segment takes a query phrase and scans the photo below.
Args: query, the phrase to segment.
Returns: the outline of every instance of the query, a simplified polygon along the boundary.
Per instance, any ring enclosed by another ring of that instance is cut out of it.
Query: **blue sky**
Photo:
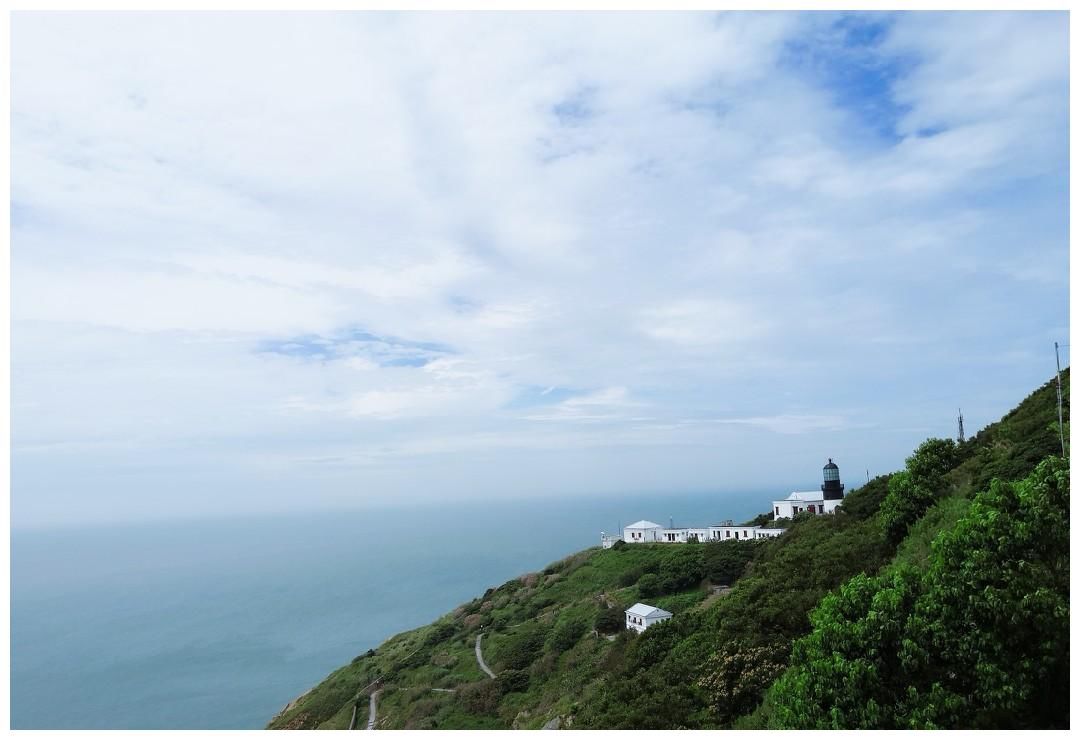
[[[815,485],[826,457],[836,458],[848,482],[896,468],[923,438],[953,434],[958,405],[970,432],[996,419],[1053,373],[1052,342],[1068,340],[1068,47],[1066,13],[769,13],[618,14],[16,14],[12,26],[13,526],[26,526],[477,499],[687,491],[730,492]]]

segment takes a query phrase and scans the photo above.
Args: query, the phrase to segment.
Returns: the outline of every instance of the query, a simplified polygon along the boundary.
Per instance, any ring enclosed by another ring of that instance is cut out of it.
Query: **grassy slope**
[[[380,675],[386,677],[378,709],[380,728],[442,727],[475,728],[512,726],[539,727],[568,706],[567,699],[603,671],[605,658],[626,646],[591,634],[594,619],[604,601],[626,607],[639,599],[635,582],[641,573],[655,569],[670,548],[660,544],[611,550],[590,549],[553,564],[540,573],[529,574],[506,583],[430,625],[391,637],[371,656],[362,656],[335,672],[270,723],[270,729],[346,728],[359,692]],[[499,709],[488,714],[461,710],[460,694],[488,681],[475,661],[474,642],[481,624],[488,625],[483,644],[485,659],[497,673],[504,671],[516,638],[531,628],[547,633],[566,620],[584,624],[585,632],[568,651],[544,650],[531,667],[529,689],[501,696]],[[675,609],[686,609],[705,597],[705,590],[698,588],[652,600]],[[362,693],[360,714],[366,723],[368,689]],[[432,688],[456,689],[459,693],[431,692]]]
[[[873,573],[894,560],[923,565],[934,537],[966,512],[969,496],[997,476],[1014,480],[1029,472],[1042,457],[1060,450],[1056,430],[1056,389],[1048,382],[999,422],[988,427],[964,444],[964,458],[950,476],[951,491],[915,525],[894,553],[885,545],[876,516],[890,476],[881,476],[847,495],[840,515],[796,520],[784,536],[765,543],[729,596],[704,602],[705,587],[648,599],[676,613],[675,619],[638,637],[623,633],[613,641],[591,634],[593,621],[604,600],[624,608],[640,598],[635,583],[644,572],[655,572],[671,545],[636,546],[604,551],[594,548],[571,556],[537,573],[512,580],[428,626],[389,638],[372,656],[360,657],[337,671],[270,723],[271,728],[340,728],[348,725],[354,701],[359,699],[358,726],[367,719],[366,685],[381,675],[386,680],[378,708],[380,728],[538,728],[553,717],[573,718],[575,727],[726,727],[761,700],[751,692],[748,706],[736,713],[721,705],[700,683],[718,659],[750,646],[775,649],[779,655],[809,629],[808,613],[828,592],[859,572]],[[535,632],[545,644],[525,665],[523,684],[508,687],[509,668],[528,633]],[[485,624],[484,657],[501,678],[493,683],[479,671],[472,648],[480,624]],[[553,635],[575,625],[587,627],[569,646],[556,647]],[[431,692],[431,688],[453,688],[456,694]],[[737,724],[754,727],[752,713]],[[1067,399],[1069,375],[1063,374]]]

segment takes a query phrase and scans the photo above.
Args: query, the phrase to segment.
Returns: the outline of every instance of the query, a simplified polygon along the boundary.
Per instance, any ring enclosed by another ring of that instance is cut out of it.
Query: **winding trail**
[[[381,688],[371,693],[369,700],[369,716],[366,730],[374,730],[377,718],[376,715],[378,695],[384,690]]]
[[[495,679],[496,675],[488,666],[485,662],[481,650],[481,645],[482,633],[478,633],[476,638],[475,649],[476,656],[479,666],[490,678]]]

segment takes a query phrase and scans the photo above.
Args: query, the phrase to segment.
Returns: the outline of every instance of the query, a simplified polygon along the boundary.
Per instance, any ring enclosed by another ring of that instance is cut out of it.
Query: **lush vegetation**
[[[1067,464],[1059,458],[1048,458],[1019,484],[993,481],[988,490],[977,495],[965,515],[935,540],[925,573],[904,562],[875,577],[860,575],[823,600],[812,616],[813,632],[795,643],[791,667],[772,689],[769,725],[784,728],[1068,728],[1068,680],[1069,478]]]
[[[678,545],[638,545],[588,550],[499,586],[428,627],[400,634],[336,672],[274,719],[270,727],[346,727],[355,703],[366,720],[366,695],[381,676],[380,728],[538,728],[554,718],[573,728],[1051,728],[1068,726],[1068,466],[1060,457],[1055,388],[1048,383],[1001,420],[962,444],[930,439],[915,450],[902,469],[850,492],[834,516],[798,515],[778,539]],[[639,635],[623,631],[623,609],[641,598],[675,613],[676,617]],[[485,658],[499,676],[491,681],[478,668],[472,649],[483,624]]]

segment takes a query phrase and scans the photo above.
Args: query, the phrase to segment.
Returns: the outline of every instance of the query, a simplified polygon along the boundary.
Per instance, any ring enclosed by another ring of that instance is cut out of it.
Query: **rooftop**
[[[794,491],[785,500],[812,501],[823,500],[823,495],[821,491]]]
[[[673,614],[665,610],[639,602],[626,610],[627,614],[643,618],[671,617]]]

